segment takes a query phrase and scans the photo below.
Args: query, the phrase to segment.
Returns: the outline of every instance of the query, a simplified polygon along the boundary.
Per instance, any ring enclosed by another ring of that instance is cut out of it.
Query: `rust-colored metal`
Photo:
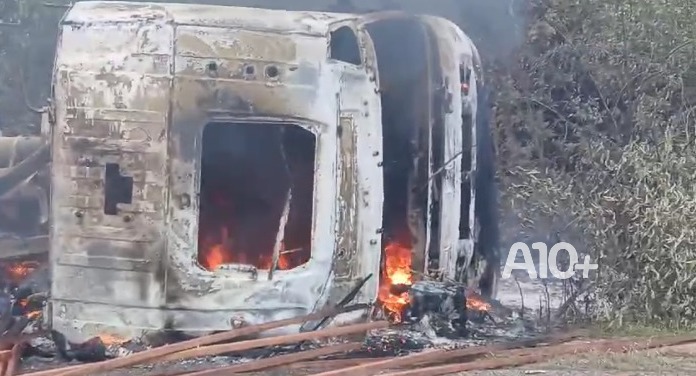
[[[296,353],[281,355],[251,362],[214,369],[205,370],[181,375],[184,376],[223,376],[238,373],[256,371],[293,364],[297,362],[333,354],[355,351],[362,347],[362,343],[352,342],[328,346]]]
[[[333,327],[317,331],[309,332],[266,338],[201,347],[188,350],[172,354],[162,358],[163,361],[175,361],[192,358],[206,356],[210,356],[233,352],[241,351],[258,348],[296,343],[301,341],[340,336],[364,332],[375,329],[387,328],[390,324],[386,321],[376,321],[368,323],[350,325],[339,327]]]
[[[117,358],[94,364],[89,364],[74,368],[65,369],[60,373],[55,374],[65,376],[84,376],[91,375],[144,363],[159,359],[175,353],[185,351],[199,347],[227,341],[240,337],[257,334],[264,331],[291,325],[300,324],[308,321],[317,320],[327,316],[332,316],[344,312],[351,312],[365,308],[360,305],[356,305],[338,309],[333,307],[321,310],[315,313],[299,317],[271,322],[263,324],[250,326],[185,341],[148,350],[121,358]],[[35,376],[47,376],[45,375],[32,375]]]

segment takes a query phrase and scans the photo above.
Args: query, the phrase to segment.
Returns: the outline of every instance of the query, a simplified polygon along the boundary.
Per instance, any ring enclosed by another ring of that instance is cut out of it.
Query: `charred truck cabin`
[[[480,275],[474,264],[477,233],[475,210],[477,95],[481,83],[480,62],[474,45],[456,25],[442,18],[394,12],[355,14],[283,11],[221,6],[88,1],[74,4],[62,21],[54,72],[50,222],[52,296],[47,315],[53,328],[78,341],[104,332],[126,337],[166,328],[200,333],[302,315],[336,303],[366,277],[372,275],[351,303],[378,303],[396,320],[408,302],[407,292],[394,291],[393,285],[410,286],[424,273],[461,281]],[[338,321],[355,320],[356,315],[339,317]]]

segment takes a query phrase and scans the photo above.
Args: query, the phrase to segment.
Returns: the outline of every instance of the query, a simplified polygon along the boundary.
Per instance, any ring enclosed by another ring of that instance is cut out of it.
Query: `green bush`
[[[627,321],[675,326],[692,325],[696,316],[696,232],[693,227],[696,223],[696,147],[696,112],[696,11],[692,1],[609,0],[597,1],[548,0],[535,2],[531,9],[531,21],[526,45],[518,52],[516,61],[498,66],[494,75],[499,93],[496,105],[496,119],[500,177],[504,187],[503,218],[511,218],[507,213],[516,213],[512,227],[521,224],[539,231],[558,232],[561,239],[574,236],[601,263],[596,283],[596,316],[613,324],[621,324]],[[556,223],[554,228],[544,228],[543,223]]]

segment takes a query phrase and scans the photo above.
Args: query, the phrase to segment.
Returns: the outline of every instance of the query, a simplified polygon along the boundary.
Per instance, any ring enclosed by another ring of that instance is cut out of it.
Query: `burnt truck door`
[[[435,115],[442,124],[441,128],[435,128],[433,138],[434,153],[431,171],[434,187],[433,198],[440,209],[435,220],[439,222],[439,268],[448,279],[459,280],[466,277],[465,271],[472,261],[477,234],[474,203],[475,195],[474,182],[476,167],[476,72],[479,72],[480,62],[475,46],[459,27],[450,21],[440,17],[428,16],[419,16],[420,20],[426,27],[431,48],[434,53],[432,61],[436,66],[437,76],[433,78]]]
[[[414,16],[398,11],[376,12],[363,16],[364,26],[374,43],[378,68],[381,100],[384,158],[383,164],[384,178],[383,248],[397,243],[411,249],[413,269],[437,274],[450,279],[459,279],[462,274],[457,272],[467,267],[473,255],[473,231],[468,230],[474,226],[473,190],[468,179],[475,168],[475,135],[471,121],[465,121],[472,114],[463,108],[475,107],[475,83],[471,83],[467,93],[462,92],[463,79],[471,76],[461,73],[473,69],[476,53],[471,42],[456,25],[440,17]]]
[[[442,140],[444,123],[438,91],[441,84],[441,75],[436,52],[432,44],[427,25],[418,17],[397,11],[388,11],[363,15],[364,26],[374,44],[378,69],[383,139],[383,163],[384,195],[382,244],[386,259],[390,258],[389,252],[400,253],[399,249],[411,249],[411,268],[425,272],[437,269],[441,245],[439,185],[440,177],[435,172],[442,159]]]
[[[353,19],[333,24],[330,34],[329,63],[339,80],[337,137],[338,141],[336,173],[338,192],[338,203],[336,209],[338,235],[335,241],[334,278],[329,295],[329,304],[335,304],[356,288],[356,284],[364,283],[354,301],[373,301],[378,287],[378,278],[370,278],[363,282],[366,274],[375,274],[379,271],[380,255],[380,234],[383,198],[381,169],[379,163],[382,159],[382,133],[380,117],[380,105],[373,44],[365,30],[356,25]],[[362,259],[361,263],[351,262]]]

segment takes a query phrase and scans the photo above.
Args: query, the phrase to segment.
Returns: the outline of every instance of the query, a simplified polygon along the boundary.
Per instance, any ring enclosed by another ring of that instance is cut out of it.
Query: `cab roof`
[[[180,25],[215,27],[238,28],[242,27],[248,30],[270,31],[284,33],[319,35],[326,35],[332,23],[359,17],[353,14],[320,12],[276,10],[244,7],[192,4],[107,1],[81,1],[74,4],[63,19],[63,24],[79,24],[84,25],[110,23],[127,23],[143,21],[169,23]]]

